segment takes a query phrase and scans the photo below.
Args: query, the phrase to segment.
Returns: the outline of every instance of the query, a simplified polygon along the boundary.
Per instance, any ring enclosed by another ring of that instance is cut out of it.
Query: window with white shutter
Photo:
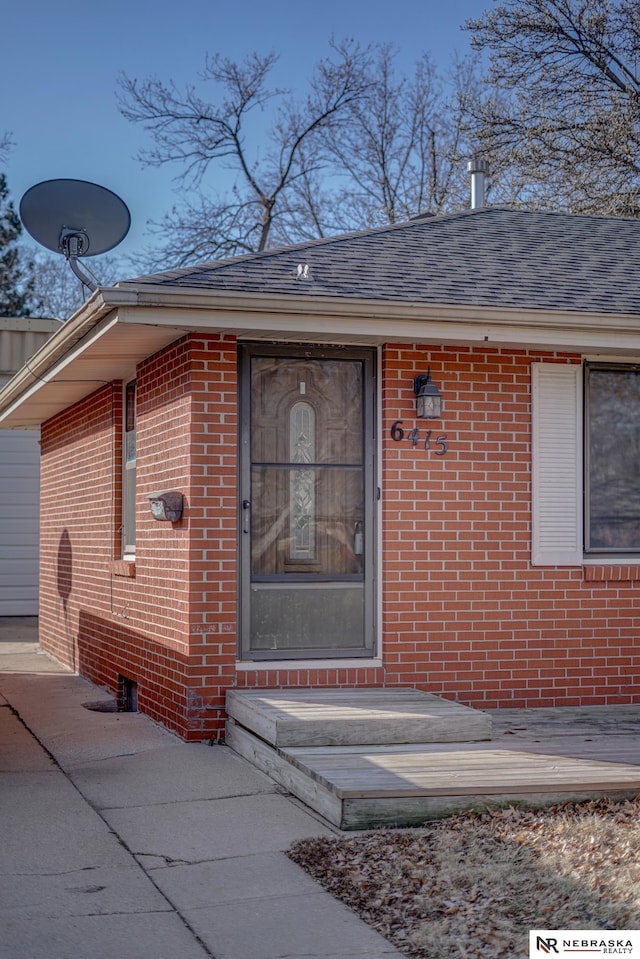
[[[537,565],[580,566],[583,560],[583,526],[582,503],[583,465],[582,440],[582,393],[583,371],[581,365],[534,363],[532,367],[532,564]]]
[[[588,362],[585,367],[585,552],[600,554],[640,553],[640,426],[640,366],[636,364],[618,364]]]

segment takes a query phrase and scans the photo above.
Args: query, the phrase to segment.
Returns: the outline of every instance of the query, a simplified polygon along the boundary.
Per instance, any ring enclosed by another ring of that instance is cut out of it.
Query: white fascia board
[[[140,360],[147,345],[147,355],[188,331],[206,331],[232,334],[242,339],[256,338],[378,345],[387,342],[397,342],[548,350],[578,353],[606,351],[620,356],[640,353],[640,317],[614,314],[514,309],[309,296],[302,294],[291,296],[192,289],[170,289],[130,283],[119,287],[97,289],[73,317],[64,323],[0,393],[0,423],[65,370],[69,370],[76,361],[91,369],[86,392],[100,384],[100,364],[105,362],[100,342],[107,334],[118,339],[118,327],[148,329],[149,335],[139,337]],[[9,425],[20,426],[19,416]]]
[[[557,350],[576,352],[606,349],[621,353],[640,350],[640,318],[616,314],[588,314],[531,310],[527,311],[436,305],[393,303],[350,300],[307,299],[251,294],[236,295],[175,291],[168,295],[169,302],[152,295],[153,305],[145,303],[147,296],[143,290],[136,307],[123,307],[119,312],[120,322],[155,325],[168,324],[195,331],[227,332],[242,337],[309,338],[316,335],[322,340],[367,342],[374,344],[393,342],[458,344]]]

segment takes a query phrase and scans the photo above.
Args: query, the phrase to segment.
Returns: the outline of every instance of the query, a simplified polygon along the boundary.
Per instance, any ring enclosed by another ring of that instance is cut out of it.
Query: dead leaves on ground
[[[403,951],[416,959],[434,959],[447,955],[471,959],[489,955],[493,958],[528,956],[528,930],[533,928],[616,929],[640,928],[640,797],[633,801],[616,802],[609,800],[561,804],[542,810],[504,809],[478,814],[471,813],[432,823],[419,830],[381,830],[343,839],[315,838],[296,842],[288,854],[336,897],[343,901]]]

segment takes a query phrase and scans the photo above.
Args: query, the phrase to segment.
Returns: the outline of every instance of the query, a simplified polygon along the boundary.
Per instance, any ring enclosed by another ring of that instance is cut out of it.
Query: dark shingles
[[[395,302],[409,302],[635,314],[640,314],[640,220],[491,208],[421,219],[394,226],[322,240],[139,278],[135,285],[153,284],[173,288],[273,294],[305,294],[311,297],[343,297]],[[309,264],[310,279],[297,278],[298,264]]]

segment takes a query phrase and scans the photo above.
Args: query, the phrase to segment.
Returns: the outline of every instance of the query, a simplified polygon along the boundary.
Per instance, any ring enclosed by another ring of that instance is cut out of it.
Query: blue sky
[[[3,78],[0,108],[0,134],[10,132],[15,144],[3,166],[14,203],[35,183],[52,178],[76,178],[97,182],[122,196],[132,213],[132,228],[118,252],[133,253],[144,245],[148,220],[158,218],[180,199],[174,179],[177,168],[143,169],[134,154],[149,142],[141,128],[122,119],[114,99],[119,71],[140,78],[153,75],[182,85],[196,80],[207,53],[220,52],[236,60],[250,53],[275,51],[281,54],[274,81],[293,90],[302,89],[314,63],[328,52],[328,37],[353,37],[363,43],[391,41],[400,51],[403,66],[409,68],[423,51],[430,51],[436,61],[446,64],[455,49],[462,53],[468,49],[468,35],[459,28],[467,17],[479,16],[493,0],[321,0],[317,4],[301,0],[238,0],[234,3],[217,0],[154,0],[111,0],[107,3],[54,4],[49,0],[15,0],[3,11]]]

